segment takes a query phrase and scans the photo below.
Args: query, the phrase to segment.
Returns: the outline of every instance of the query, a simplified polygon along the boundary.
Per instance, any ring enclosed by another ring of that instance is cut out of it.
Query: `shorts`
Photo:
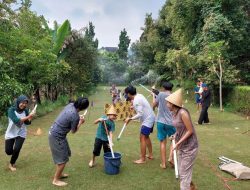
[[[200,104],[201,102],[201,101],[200,97],[197,97],[195,98],[196,104]]]
[[[95,156],[99,156],[102,148],[103,146],[104,153],[108,152],[112,152],[111,151],[109,147],[109,143],[108,141],[104,141],[98,138],[95,138],[95,141],[93,153]]]
[[[146,126],[142,125],[141,128],[141,129],[140,133],[146,136],[149,136],[151,132],[152,134],[153,132],[153,127],[150,128]]]
[[[166,139],[166,138],[171,136],[175,134],[176,130],[174,126],[168,125],[163,123],[157,122],[157,137],[159,141],[162,141]]]
[[[54,163],[57,164],[61,164],[65,163],[69,161],[69,157],[71,156],[71,151],[68,142],[66,138],[62,139],[55,137],[54,136],[50,134],[49,137],[49,144],[51,151]]]

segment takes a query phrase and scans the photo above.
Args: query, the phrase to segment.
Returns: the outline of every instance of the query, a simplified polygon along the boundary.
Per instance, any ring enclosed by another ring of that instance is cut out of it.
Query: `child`
[[[107,134],[105,128],[105,123],[107,128],[111,142],[112,142],[112,139],[113,133],[115,130],[115,125],[114,120],[116,120],[117,116],[116,112],[113,106],[111,106],[107,113],[107,116],[103,116],[95,121],[94,123],[97,124],[98,122],[98,126],[95,141],[93,153],[93,157],[90,161],[89,163],[89,167],[91,168],[95,166],[95,157],[100,155],[100,152],[103,146],[104,153],[109,152],[111,152],[110,147],[111,146],[113,146],[113,144],[110,145],[108,141]]]

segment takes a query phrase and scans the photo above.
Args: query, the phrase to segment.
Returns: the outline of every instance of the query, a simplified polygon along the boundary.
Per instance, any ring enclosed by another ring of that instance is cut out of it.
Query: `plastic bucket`
[[[121,160],[121,154],[116,152],[114,152],[114,154],[115,158],[112,158],[112,156],[111,152],[106,152],[108,153],[104,153],[104,170],[106,174],[113,175],[118,174],[120,170]]]

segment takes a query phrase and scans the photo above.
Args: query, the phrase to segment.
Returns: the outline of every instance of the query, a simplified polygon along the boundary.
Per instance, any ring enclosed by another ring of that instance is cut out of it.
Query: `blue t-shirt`
[[[194,92],[199,92],[200,87],[198,86],[197,85],[194,89]],[[196,100],[200,98],[200,94],[195,93],[195,98]]]
[[[100,139],[104,141],[108,141],[108,140],[104,124],[103,122],[99,122],[98,125],[97,131],[96,134],[96,138]],[[114,121],[113,121],[109,119],[108,118],[107,116],[103,116],[100,118],[107,119],[105,122],[107,127],[107,129],[110,133],[111,130],[111,132],[115,131],[115,125]]]

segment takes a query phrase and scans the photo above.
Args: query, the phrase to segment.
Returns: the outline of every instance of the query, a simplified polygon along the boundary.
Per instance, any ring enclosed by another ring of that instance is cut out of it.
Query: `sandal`
[[[171,168],[174,168],[175,166],[173,162],[173,161],[168,160],[169,163]]]

